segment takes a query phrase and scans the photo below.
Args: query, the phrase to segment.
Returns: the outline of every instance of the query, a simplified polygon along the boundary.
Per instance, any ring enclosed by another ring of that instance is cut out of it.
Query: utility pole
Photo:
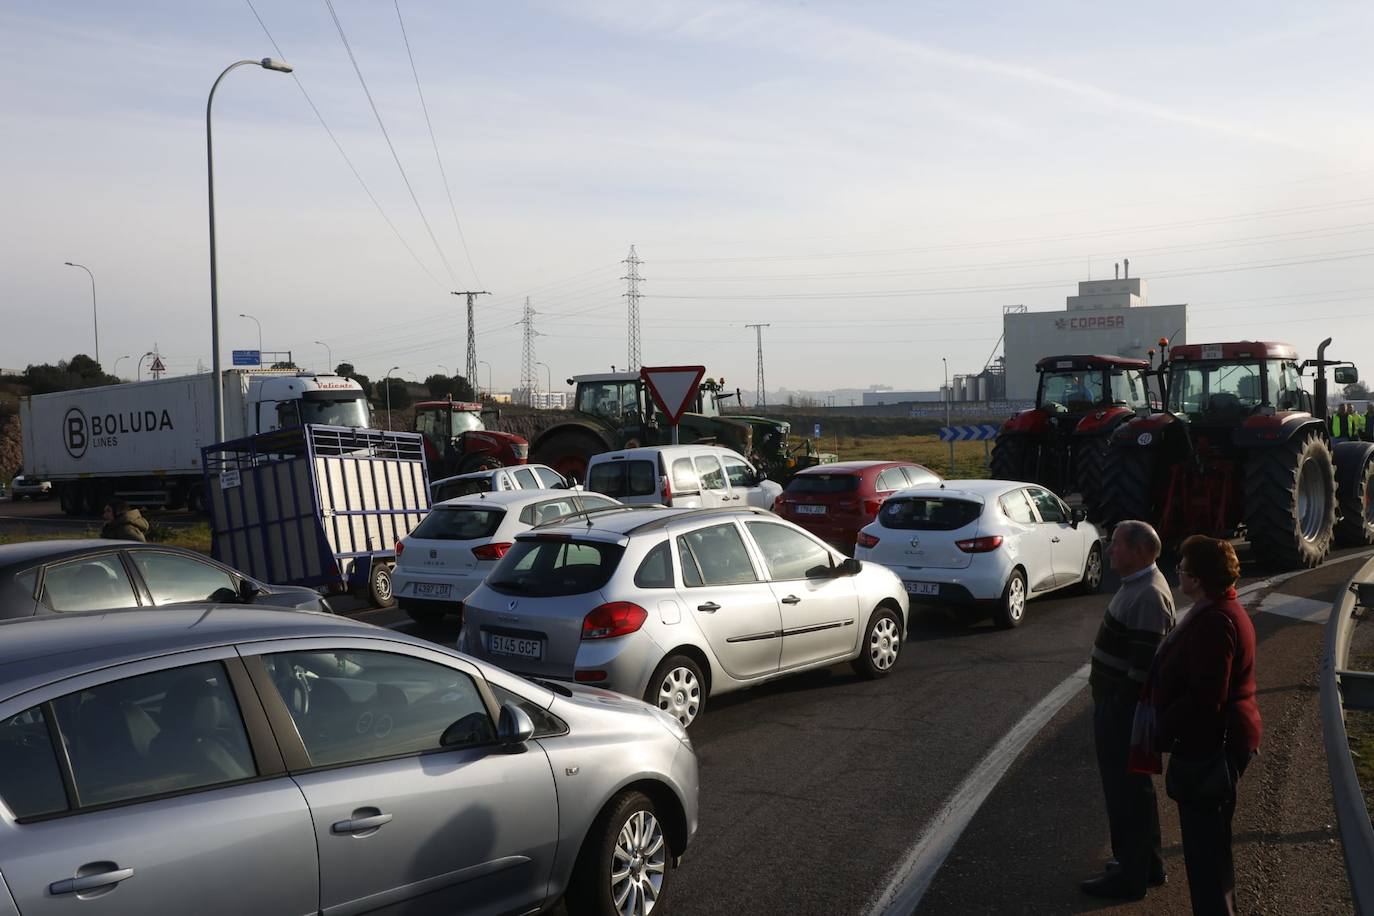
[[[767,323],[756,323],[754,324],[746,324],[746,327],[755,329],[757,341],[757,374],[755,406],[766,406],[766,393],[762,341],[762,329],[772,325]]]
[[[523,347],[521,377],[520,386],[524,393],[526,406],[533,405],[533,393],[537,385],[534,339],[538,335],[533,326],[533,317],[536,313],[530,303],[529,297],[526,297],[521,324],[523,325]]]
[[[632,244],[627,258],[621,262],[628,266],[627,276],[620,278],[627,281],[627,291],[624,295],[628,304],[628,370],[634,372],[642,366],[639,309],[640,294],[638,288],[641,279],[637,270],[643,262],[637,257],[635,246]]]
[[[486,291],[454,291],[450,294],[458,296],[466,296],[467,308],[467,330],[466,377],[469,384],[476,390],[477,359],[476,355],[475,342],[474,297],[478,295],[491,295]]]

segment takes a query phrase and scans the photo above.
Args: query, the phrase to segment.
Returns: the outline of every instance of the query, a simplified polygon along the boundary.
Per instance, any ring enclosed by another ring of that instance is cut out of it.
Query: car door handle
[[[114,869],[93,874],[60,880],[51,884],[48,889],[50,894],[54,896],[80,893],[115,884],[134,876],[134,868],[130,868]]]
[[[697,606],[698,610],[703,612],[712,613],[720,609],[720,605],[712,601],[709,601]]]
[[[1060,538],[1056,536],[1051,538],[1051,543],[1058,543],[1060,542]]]
[[[388,813],[378,813],[373,815],[354,818],[334,823],[331,827],[331,832],[335,834],[354,834],[374,830],[388,823],[393,819],[393,815]]]
[[[781,604],[794,605],[801,603],[801,599],[794,595],[790,595],[781,599]]]

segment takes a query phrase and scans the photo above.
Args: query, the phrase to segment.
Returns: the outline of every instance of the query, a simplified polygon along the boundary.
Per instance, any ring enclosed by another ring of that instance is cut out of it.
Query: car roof
[[[94,551],[135,546],[136,542],[125,540],[99,539],[47,539],[0,545],[0,568],[30,563],[36,561],[48,561],[80,555]]]
[[[983,479],[946,480],[942,485],[922,485],[904,488],[895,492],[892,496],[942,496],[946,497],[973,496],[982,498],[995,497],[1020,488],[1033,485],[1022,481]]]
[[[596,463],[613,460],[632,459],[648,459],[656,457],[661,453],[666,458],[689,453],[695,454],[704,452],[727,455],[744,460],[744,457],[734,450],[724,446],[705,444],[680,444],[676,445],[642,446],[634,448],[604,452],[591,457],[589,463]]]
[[[530,463],[522,465],[515,465],[469,472],[451,476],[430,482],[431,487],[455,481],[472,479],[491,478],[499,471],[506,470],[513,471],[523,468],[543,468],[549,470],[555,470],[548,465],[535,463]]]
[[[521,505],[574,494],[581,495],[585,491],[575,491],[564,489],[551,489],[527,488],[521,489],[475,493],[440,501],[433,504],[430,508],[449,507],[482,508],[486,506],[496,505],[505,507]],[[611,498],[601,494],[592,494],[599,500]]]
[[[755,507],[726,507],[699,509],[656,507],[627,507],[630,511],[599,513],[587,517],[544,525],[533,531],[517,535],[517,540],[552,536],[618,540],[637,531],[661,527],[674,520],[719,517],[723,518],[763,516],[778,517],[771,513]]]
[[[904,460],[855,460],[827,464],[815,465],[797,472],[796,476],[836,473],[842,474],[859,473],[873,469],[885,469],[889,467],[924,467],[917,462]]]
[[[140,659],[240,643],[282,639],[321,637],[379,638],[419,645],[426,643],[389,630],[326,613],[249,606],[204,604],[161,608],[84,612],[0,621],[0,698],[7,698],[48,683]]]

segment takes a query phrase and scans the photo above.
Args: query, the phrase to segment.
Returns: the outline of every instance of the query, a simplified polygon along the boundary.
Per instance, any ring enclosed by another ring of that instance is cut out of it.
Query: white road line
[[[1275,592],[1266,596],[1260,603],[1258,611],[1262,613],[1273,614],[1311,623],[1324,624],[1329,617],[1332,606],[1330,602],[1301,597],[1286,595],[1280,592]]]
[[[866,910],[867,916],[911,916],[936,874],[983,803],[1026,746],[1053,717],[1086,686],[1090,664],[1085,664],[1057,686],[1015,725],[978,764],[926,826],[918,839],[891,874],[885,889]],[[1240,599],[1280,584],[1296,576],[1313,571],[1305,569],[1278,574],[1237,590]],[[1369,557],[1374,551],[1365,551],[1331,561],[1328,565]]]

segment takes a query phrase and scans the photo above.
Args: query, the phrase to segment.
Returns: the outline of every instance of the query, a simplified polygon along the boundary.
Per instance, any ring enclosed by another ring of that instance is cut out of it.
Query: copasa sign
[[[139,410],[94,414],[88,418],[80,408],[72,407],[67,410],[63,423],[63,434],[66,451],[74,459],[80,459],[89,448],[112,448],[118,446],[120,437],[175,428],[168,410]]]
[[[1124,329],[1126,324],[1124,315],[1098,315],[1094,316],[1077,316],[1070,318],[1055,319],[1055,327],[1059,330],[1095,330]]]

